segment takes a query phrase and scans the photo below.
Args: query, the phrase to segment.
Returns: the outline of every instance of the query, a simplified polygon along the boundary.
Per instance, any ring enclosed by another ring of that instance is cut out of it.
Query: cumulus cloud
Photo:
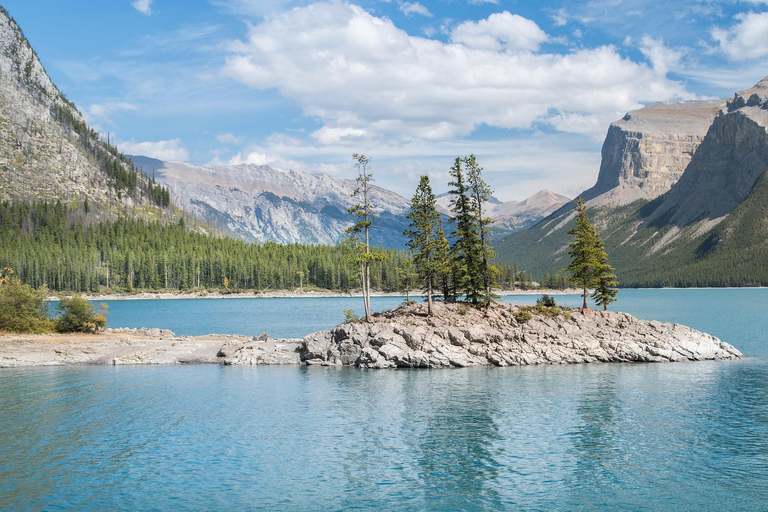
[[[152,14],[152,10],[151,6],[153,0],[134,0],[131,4],[136,10],[143,14],[148,16]]]
[[[410,16],[414,14],[417,14],[429,17],[433,16],[429,10],[423,5],[418,2],[401,2],[399,6],[400,11],[404,13],[406,16]]]
[[[477,22],[469,21],[460,24],[452,31],[451,40],[455,43],[460,43],[469,48],[497,51],[505,50],[512,51],[518,50],[529,51],[535,51],[539,49],[540,45],[548,39],[547,35],[540,29],[536,23],[518,15],[513,15],[506,11],[505,12],[492,14],[489,18]]]
[[[117,144],[123,153],[140,156],[146,156],[166,161],[185,161],[189,160],[189,153],[187,149],[182,146],[179,138],[169,140],[136,142],[134,141],[120,142]]]
[[[751,12],[738,14],[734,18],[739,22],[729,29],[716,28],[712,29],[712,36],[724,53],[733,60],[744,60],[758,58],[768,55],[768,19],[768,12],[759,13]]]
[[[302,107],[304,115],[318,117],[325,125],[313,135],[318,142],[332,142],[351,137],[384,137],[406,143],[415,139],[444,140],[470,134],[481,124],[508,129],[530,128],[537,123],[552,123],[556,115],[570,119],[612,115],[641,107],[643,102],[692,97],[681,84],[664,77],[671,56],[649,58],[653,65],[622,57],[612,45],[580,49],[564,55],[539,51],[548,35],[532,21],[506,12],[494,14],[482,21],[461,23],[452,30],[449,43],[410,35],[385,18],[375,17],[358,6],[335,2],[296,8],[250,27],[247,40],[231,44],[223,73],[259,90],[273,88]],[[558,122],[555,126],[569,129],[586,123]],[[648,51],[661,47],[648,40]]]

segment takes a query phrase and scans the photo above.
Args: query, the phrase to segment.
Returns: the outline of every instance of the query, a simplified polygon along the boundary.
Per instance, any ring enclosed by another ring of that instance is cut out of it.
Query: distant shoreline
[[[328,291],[294,291],[244,292],[226,293],[212,292],[143,292],[132,294],[111,293],[107,294],[82,294],[87,299],[93,301],[140,300],[206,299],[230,299],[253,298],[258,299],[281,298],[362,298],[362,292],[347,293]],[[501,296],[520,295],[570,295],[582,293],[577,289],[555,290],[524,290],[495,290],[496,294]],[[371,297],[405,297],[405,293],[395,292],[374,292]],[[409,296],[417,300],[423,297],[422,291],[412,291]],[[50,297],[50,300],[58,300],[58,297]]]

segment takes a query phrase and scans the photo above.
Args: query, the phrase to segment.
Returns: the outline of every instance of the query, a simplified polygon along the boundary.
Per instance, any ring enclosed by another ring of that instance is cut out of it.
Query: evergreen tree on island
[[[604,310],[607,310],[609,304],[616,301],[616,296],[618,293],[618,282],[617,277],[614,273],[614,268],[609,265],[607,261],[607,254],[604,249],[604,245],[598,234],[600,262],[597,267],[597,276],[594,290],[592,297],[598,306],[602,306]]]
[[[428,175],[423,175],[411,201],[411,209],[407,216],[411,220],[410,228],[403,233],[409,240],[406,245],[413,251],[413,258],[420,284],[427,296],[428,315],[433,317],[433,292],[438,276],[446,274],[448,270],[447,254],[449,245],[442,230],[442,223],[440,214],[436,209],[436,198],[432,191]]]
[[[597,304],[607,309],[608,304],[615,301],[618,291],[615,287],[618,283],[612,267],[607,263],[607,254],[600,236],[588,218],[585,201],[580,197],[575,200],[577,215],[577,226],[567,232],[575,237],[574,241],[569,244],[569,254],[572,260],[567,269],[571,274],[573,281],[581,286],[583,291],[583,310],[588,309],[587,295],[589,288],[596,287],[592,296]]]
[[[493,219],[485,215],[484,207],[493,192],[481,177],[482,168],[477,165],[475,154],[471,155],[464,159],[467,173],[467,179],[475,210],[479,236],[479,247],[481,258],[481,268],[484,294],[482,298],[483,305],[489,306],[493,295],[491,290],[492,276],[492,270],[497,270],[489,263],[497,256],[490,243],[490,231],[489,226],[493,223]]]
[[[364,301],[364,321],[372,322],[370,303],[370,262],[384,259],[381,254],[371,252],[369,232],[374,216],[373,207],[369,199],[371,185],[373,181],[373,175],[369,172],[370,158],[362,154],[353,153],[352,158],[356,161],[355,166],[358,170],[357,185],[350,196],[358,198],[359,202],[349,208],[348,212],[356,216],[358,220],[346,230],[348,237],[344,242],[353,245],[357,251],[353,263],[359,264],[361,285]]]
[[[452,196],[451,205],[454,216],[452,220],[456,226],[454,233],[456,240],[451,252],[455,266],[454,278],[456,288],[462,291],[466,299],[476,306],[489,304],[492,299],[490,288],[491,281],[489,260],[495,257],[488,235],[488,226],[491,221],[483,216],[482,206],[491,192],[480,176],[482,169],[477,166],[474,155],[463,159],[458,156],[449,173],[453,179],[450,183]],[[464,165],[467,169],[465,175]]]

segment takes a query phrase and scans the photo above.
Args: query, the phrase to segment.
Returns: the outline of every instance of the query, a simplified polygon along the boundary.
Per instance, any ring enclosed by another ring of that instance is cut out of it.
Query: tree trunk
[[[427,288],[427,294],[428,312],[428,316],[431,317],[433,316],[433,310],[432,283],[432,279],[431,274],[428,278],[427,283],[428,287]]]
[[[583,303],[582,310],[585,311],[588,309],[587,294],[587,288],[585,285],[583,288]]]

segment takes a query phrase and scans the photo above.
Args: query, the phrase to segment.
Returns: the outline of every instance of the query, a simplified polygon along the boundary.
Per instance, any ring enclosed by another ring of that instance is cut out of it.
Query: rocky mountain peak
[[[756,107],[768,110],[768,76],[759,82],[753,87],[749,89],[735,93],[734,97],[728,101],[727,106],[728,112],[732,112],[745,107]]]

